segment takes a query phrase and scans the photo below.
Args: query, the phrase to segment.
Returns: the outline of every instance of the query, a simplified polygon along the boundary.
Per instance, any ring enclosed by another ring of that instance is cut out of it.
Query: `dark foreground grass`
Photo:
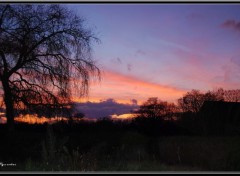
[[[18,125],[15,134],[7,134],[3,126],[0,126],[1,137],[0,154],[0,162],[5,163],[15,163],[17,166],[0,167],[0,171],[95,171],[107,172],[118,171],[150,171],[154,172],[169,171],[240,171],[240,136],[204,136],[170,136],[166,137],[162,136],[150,136],[140,133],[136,130],[129,128],[116,126],[113,124],[98,124],[76,124],[70,127],[62,125],[57,125],[50,127],[47,125],[38,125],[32,126],[24,124]]]

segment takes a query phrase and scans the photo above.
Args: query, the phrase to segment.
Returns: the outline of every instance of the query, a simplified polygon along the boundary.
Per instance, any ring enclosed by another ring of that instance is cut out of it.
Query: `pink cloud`
[[[239,59],[235,58],[230,61],[232,62],[228,64],[229,60],[230,60],[231,56],[227,54],[221,54],[204,52],[200,52],[197,47],[194,47],[192,52],[188,52],[181,50],[176,50],[172,53],[174,53],[178,59],[178,64],[173,65],[164,70],[167,72],[174,78],[179,78],[175,80],[177,85],[182,82],[186,83],[184,88],[193,89],[197,89],[206,91],[207,90],[211,90],[217,87],[222,87],[227,89],[237,87],[239,81],[237,81],[239,75],[237,70],[236,65],[240,63]]]
[[[239,87],[240,85],[239,81],[240,79],[240,57],[238,56],[234,56],[236,57],[232,57],[226,64],[222,66],[222,72],[217,75],[219,76],[214,77],[212,80],[212,84],[216,87],[222,87],[226,89],[235,89]]]
[[[150,97],[158,97],[163,100],[171,101],[173,102],[174,101],[183,95],[186,91],[174,87],[153,83],[149,81],[145,81],[135,77],[122,74],[110,70],[106,70],[103,75],[102,83],[98,84],[95,83],[90,86],[89,98],[86,100],[91,101],[95,101],[95,102],[106,99],[110,97],[114,99],[118,102],[125,103],[132,103],[131,101],[132,99],[136,99],[140,104],[147,100]]]

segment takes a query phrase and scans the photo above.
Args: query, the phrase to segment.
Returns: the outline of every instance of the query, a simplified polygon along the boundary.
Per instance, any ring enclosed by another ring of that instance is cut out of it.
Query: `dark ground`
[[[11,134],[7,133],[6,125],[0,125],[1,144],[0,147],[0,162],[7,164],[13,163],[16,166],[0,166],[0,171],[240,171],[240,136],[210,136],[198,135],[190,132],[179,127],[174,123],[165,123],[159,128],[160,124],[156,122],[147,124],[149,128],[146,128],[146,121],[144,124],[123,122],[115,122],[108,120],[102,120],[95,123],[90,122],[72,123],[69,124],[61,122],[51,125],[44,124],[40,125],[17,124],[15,132]]]

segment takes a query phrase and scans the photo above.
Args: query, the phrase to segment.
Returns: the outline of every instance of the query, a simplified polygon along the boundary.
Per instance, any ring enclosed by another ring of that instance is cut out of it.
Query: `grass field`
[[[67,125],[57,125],[51,126],[45,125],[37,125],[17,124],[15,134],[7,134],[4,125],[0,126],[1,139],[0,152],[0,162],[5,163],[15,163],[17,166],[10,166],[0,167],[1,171],[104,171],[108,172],[113,171],[153,171],[240,171],[240,136],[151,136],[141,133],[134,129],[121,125],[117,125],[110,122],[98,123],[76,124],[71,126]]]

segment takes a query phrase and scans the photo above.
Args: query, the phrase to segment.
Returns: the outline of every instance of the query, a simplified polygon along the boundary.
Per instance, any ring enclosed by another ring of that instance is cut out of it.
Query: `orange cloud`
[[[73,99],[76,101],[89,101],[98,102],[104,100],[108,98],[114,98],[117,102],[122,103],[131,103],[130,99],[136,99],[140,105],[150,97],[159,97],[160,99],[169,101],[173,102],[187,92],[182,90],[172,87],[154,83],[149,82],[151,81],[146,81],[130,76],[125,75],[109,70],[105,70],[103,74],[101,83],[92,83],[90,86],[89,97],[84,99]]]
[[[138,114],[134,114],[128,113],[127,114],[115,115],[117,114],[111,115],[112,120],[113,119],[130,119],[135,118],[139,115]]]

